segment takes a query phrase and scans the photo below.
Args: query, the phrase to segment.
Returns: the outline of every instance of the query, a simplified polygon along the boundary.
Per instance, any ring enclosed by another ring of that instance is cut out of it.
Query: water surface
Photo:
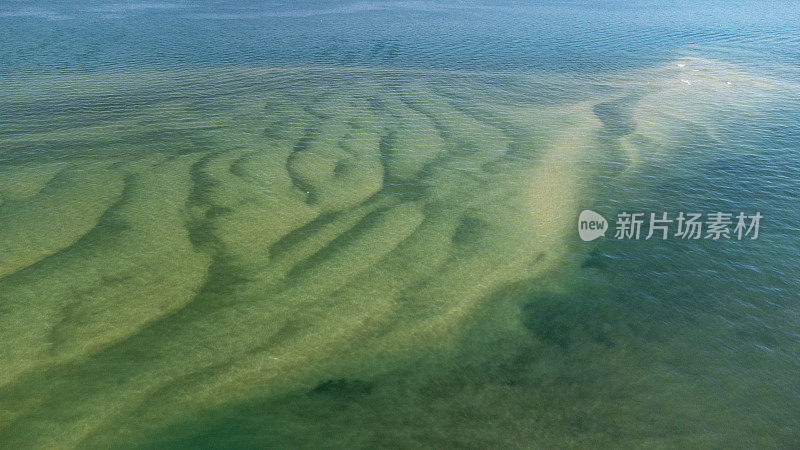
[[[800,442],[800,337],[798,323],[800,156],[797,14],[791,4],[703,3],[690,6],[606,1],[523,3],[370,2],[212,3],[6,2],[0,6],[0,335],[0,445],[16,448],[425,447],[796,447]],[[588,244],[577,236],[577,214],[588,207],[611,219],[621,212],[759,212],[764,216],[758,240],[615,240],[611,234]]]

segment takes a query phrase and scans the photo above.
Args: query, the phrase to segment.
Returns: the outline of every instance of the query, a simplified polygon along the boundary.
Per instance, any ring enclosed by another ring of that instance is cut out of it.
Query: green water
[[[792,231],[775,227],[753,242],[581,242],[576,235],[577,212],[590,207],[610,217],[619,210],[662,211],[718,207],[699,180],[731,161],[754,161],[759,155],[735,134],[742,124],[773,111],[799,92],[791,83],[715,59],[681,58],[667,63],[597,75],[318,66],[116,70],[58,74],[6,73],[0,85],[5,101],[0,176],[0,444],[6,448],[344,447],[793,447],[800,437],[796,281],[788,275],[798,268]],[[773,209],[796,208],[795,180],[774,191]],[[747,197],[726,206],[751,213],[763,205]],[[761,264],[775,271],[731,270],[726,264]],[[742,193],[740,184],[710,186]]]

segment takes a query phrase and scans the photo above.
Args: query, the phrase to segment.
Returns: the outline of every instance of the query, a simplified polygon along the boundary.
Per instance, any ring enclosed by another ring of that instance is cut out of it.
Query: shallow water
[[[800,333],[798,310],[800,162],[798,28],[790,4],[765,9],[743,4],[676,6],[564,3],[537,6],[398,2],[186,5],[159,3],[14,3],[0,6],[0,76],[0,438],[5,447],[631,447],[794,447],[800,444]],[[589,208],[612,220],[619,212],[759,212],[764,216],[758,240],[615,240],[611,233],[592,243],[577,238],[577,214]]]

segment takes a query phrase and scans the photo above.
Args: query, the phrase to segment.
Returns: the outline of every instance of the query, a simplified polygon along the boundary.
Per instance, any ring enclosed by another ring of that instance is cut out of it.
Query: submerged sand
[[[598,191],[613,192],[672,157],[696,161],[725,155],[674,153],[688,123],[697,135],[723,145],[725,137],[714,131],[720,112],[745,115],[750,98],[773,95],[784,87],[722,62],[687,58],[651,69],[606,75],[587,88],[578,76],[542,77],[503,73],[442,73],[320,68],[213,70],[201,76],[167,72],[5,79],[0,84],[9,112],[0,167],[0,332],[0,441],[10,446],[106,446],[253,396],[277,396],[339,378],[365,379],[412,363],[423,355],[446,355],[458,348],[466,330],[481,320],[499,293],[520,282],[557,290],[557,276],[577,269],[590,249],[575,238],[576,215]],[[550,90],[575,92],[574,100],[546,101]],[[84,94],[71,96],[60,90],[81,81]]]

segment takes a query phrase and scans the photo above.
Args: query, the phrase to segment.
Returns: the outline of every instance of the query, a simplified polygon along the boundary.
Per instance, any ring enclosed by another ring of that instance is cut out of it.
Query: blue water
[[[560,448],[564,447],[793,448],[800,446],[800,126],[800,10],[794,2],[512,1],[89,2],[0,1],[0,382],[0,447],[19,448]],[[613,230],[592,243],[579,240],[577,216],[582,208],[599,212],[615,227],[621,212],[762,214],[758,239],[614,239]]]
[[[288,65],[319,64],[483,70],[567,70],[598,71],[636,67],[702,51],[704,56],[754,64],[795,65],[798,60],[797,8],[793,2],[672,2],[641,1],[633,5],[613,0],[593,2],[432,2],[404,1],[327,2],[192,2],[62,2],[10,1],[1,6],[3,42],[2,57],[4,67],[83,70],[111,66],[160,65],[174,66],[198,64]]]

